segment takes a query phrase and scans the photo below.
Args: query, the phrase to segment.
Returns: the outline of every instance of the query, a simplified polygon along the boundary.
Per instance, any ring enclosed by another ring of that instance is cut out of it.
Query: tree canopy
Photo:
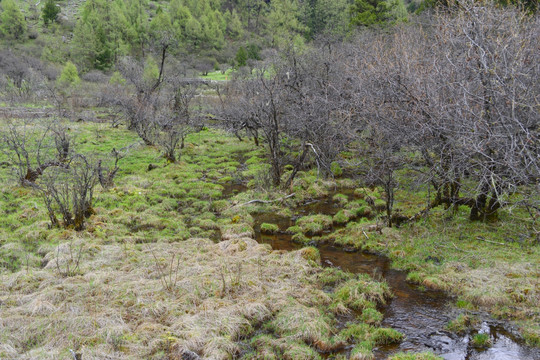
[[[16,3],[12,0],[3,0],[0,4],[2,11],[0,15],[0,31],[6,38],[18,40],[22,39],[25,35],[27,30],[27,24],[24,16],[19,8]]]

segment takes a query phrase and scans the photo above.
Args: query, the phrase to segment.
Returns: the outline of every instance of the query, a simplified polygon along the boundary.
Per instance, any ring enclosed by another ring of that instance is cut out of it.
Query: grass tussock
[[[345,307],[346,308],[354,310],[363,310],[369,308],[374,308],[378,305],[386,304],[386,300],[391,296],[390,288],[386,283],[374,281],[369,275],[363,274],[359,274],[355,279],[351,279],[337,287],[334,294],[334,301],[333,306],[338,309]]]
[[[293,253],[283,255],[276,253],[248,238],[239,238],[215,244],[206,239],[193,239],[178,243],[156,243],[141,245],[102,245],[92,253],[86,252],[81,261],[81,273],[68,277],[61,276],[54,265],[28,272],[23,270],[1,276],[0,295],[3,303],[0,336],[4,345],[0,351],[2,357],[47,353],[57,358],[66,353],[66,349],[80,349],[86,358],[96,358],[114,353],[120,358],[152,358],[163,352],[191,351],[207,358],[225,359],[240,352],[238,341],[254,332],[255,328],[276,314],[271,323],[275,330],[287,337],[299,337],[310,343],[322,342],[331,337],[331,321],[313,305],[321,303],[318,291],[308,285],[315,271],[304,258]],[[176,278],[169,288],[164,287],[163,278]],[[57,249],[47,254],[53,264]],[[175,260],[172,266],[170,261],[172,253]]]
[[[396,354],[388,358],[388,360],[442,360],[443,358],[432,353],[432,352],[410,353],[405,353],[401,352],[401,353]]]

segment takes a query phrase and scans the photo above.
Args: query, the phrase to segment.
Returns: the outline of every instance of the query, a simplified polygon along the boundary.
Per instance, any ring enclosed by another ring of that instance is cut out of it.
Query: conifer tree
[[[3,10],[0,16],[0,31],[6,38],[18,40],[22,39],[26,33],[27,29],[27,25],[24,17],[18,6],[17,6],[13,0],[3,0],[0,4]]]
[[[270,12],[268,15],[268,19],[267,32],[274,47],[281,48],[285,47],[293,43],[296,45],[303,45],[303,37],[307,32],[307,27],[299,21],[300,11],[297,0],[272,0],[270,7]]]
[[[351,24],[359,26],[370,26],[380,24],[391,23],[406,20],[407,16],[407,12],[403,0],[355,0],[350,9],[351,15]]]
[[[48,25],[49,22],[53,22],[56,21],[57,16],[60,12],[60,7],[56,4],[55,0],[47,0],[42,10],[42,17],[45,25]]]
[[[236,65],[238,68],[241,67],[246,66],[247,62],[247,57],[248,59],[247,53],[244,47],[240,47],[237,52],[236,55],[235,59],[236,61]]]
[[[81,13],[81,17],[76,26],[74,33],[74,38],[72,42],[74,57],[82,65],[87,68],[107,69],[111,67],[118,55],[125,54],[129,49],[129,36],[131,27],[125,15],[127,11],[124,2],[120,1],[94,0],[88,0],[85,5]]]
[[[63,87],[67,87],[74,86],[80,83],[80,80],[76,66],[70,61],[68,61],[64,67],[57,81],[58,85],[59,85]]]

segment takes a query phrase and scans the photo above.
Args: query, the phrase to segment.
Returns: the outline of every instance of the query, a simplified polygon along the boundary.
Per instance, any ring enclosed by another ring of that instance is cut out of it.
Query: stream
[[[334,266],[353,273],[367,273],[373,275],[378,279],[384,279],[390,286],[394,296],[382,310],[384,318],[381,326],[393,328],[403,333],[406,337],[404,341],[397,345],[381,346],[374,350],[375,359],[385,359],[396,352],[405,351],[431,351],[447,360],[508,360],[512,359],[529,360],[540,360],[540,349],[527,347],[518,334],[506,324],[492,319],[486,314],[481,314],[482,323],[477,328],[479,332],[489,334],[492,344],[488,349],[477,349],[469,343],[473,334],[457,335],[446,330],[446,325],[460,313],[452,305],[452,298],[442,291],[425,290],[406,282],[406,272],[391,269],[389,259],[383,256],[354,252],[347,252],[330,244],[318,246],[323,266]],[[253,214],[255,221],[255,237],[258,242],[270,244],[273,249],[290,251],[303,247],[291,241],[291,235],[284,232],[288,227],[294,224],[295,218],[282,217],[272,214]],[[333,215],[340,209],[331,196],[305,204],[295,210],[298,215],[324,214]],[[261,234],[260,225],[264,222],[278,224],[280,231],[274,235]],[[353,319],[342,319],[344,323]]]

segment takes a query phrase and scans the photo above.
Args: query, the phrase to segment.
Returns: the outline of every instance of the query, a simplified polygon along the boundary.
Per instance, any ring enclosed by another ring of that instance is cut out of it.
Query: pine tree
[[[60,76],[57,81],[58,85],[62,86],[63,87],[67,87],[74,86],[80,83],[80,80],[76,66],[70,61],[68,61],[64,67],[62,71]]]
[[[130,32],[131,26],[125,15],[127,11],[125,5],[122,1],[93,0],[88,0],[85,5],[81,13],[81,17],[76,26],[74,33],[74,38],[72,42],[74,57],[84,68],[90,68],[107,69],[111,67],[117,56],[127,53],[130,47]]]
[[[308,31],[307,27],[302,24],[299,19],[301,15],[297,0],[272,0],[270,7],[270,12],[268,16],[267,32],[270,37],[273,46],[279,48],[286,47],[292,43],[295,45],[303,45],[304,39],[303,37]]]
[[[225,15],[226,28],[226,32],[229,37],[233,39],[237,39],[241,37],[243,34],[243,28],[242,23],[238,14],[234,9],[232,12],[226,12]]]
[[[144,49],[148,39],[148,27],[149,23],[146,8],[148,5],[148,0],[125,0],[126,8],[125,17],[129,24],[129,28],[127,32],[127,40],[131,45],[131,50],[140,54],[144,54]]]
[[[0,32],[8,38],[19,40],[23,38],[27,30],[27,25],[24,17],[22,13],[18,7],[13,0],[4,0],[0,3],[3,11],[0,15]]]
[[[244,47],[240,47],[237,52],[236,55],[235,59],[236,61],[236,66],[239,68],[247,65],[247,60],[248,56],[246,51]]]
[[[190,46],[197,48],[201,43],[203,39],[202,35],[202,27],[199,21],[193,17],[192,17],[187,20],[185,27],[185,35],[186,39],[189,43]]]
[[[47,0],[42,10],[42,17],[46,26],[50,22],[52,22],[56,21],[57,15],[58,15],[60,11],[60,7],[56,5],[55,0]]]
[[[355,0],[350,10],[351,14],[351,24],[359,26],[369,26],[388,23],[393,23],[406,20],[407,16],[407,12],[403,0]]]
[[[305,24],[308,26],[311,39],[317,34],[325,34],[342,35],[346,34],[349,29],[349,0],[310,0],[304,2],[302,10]]]

